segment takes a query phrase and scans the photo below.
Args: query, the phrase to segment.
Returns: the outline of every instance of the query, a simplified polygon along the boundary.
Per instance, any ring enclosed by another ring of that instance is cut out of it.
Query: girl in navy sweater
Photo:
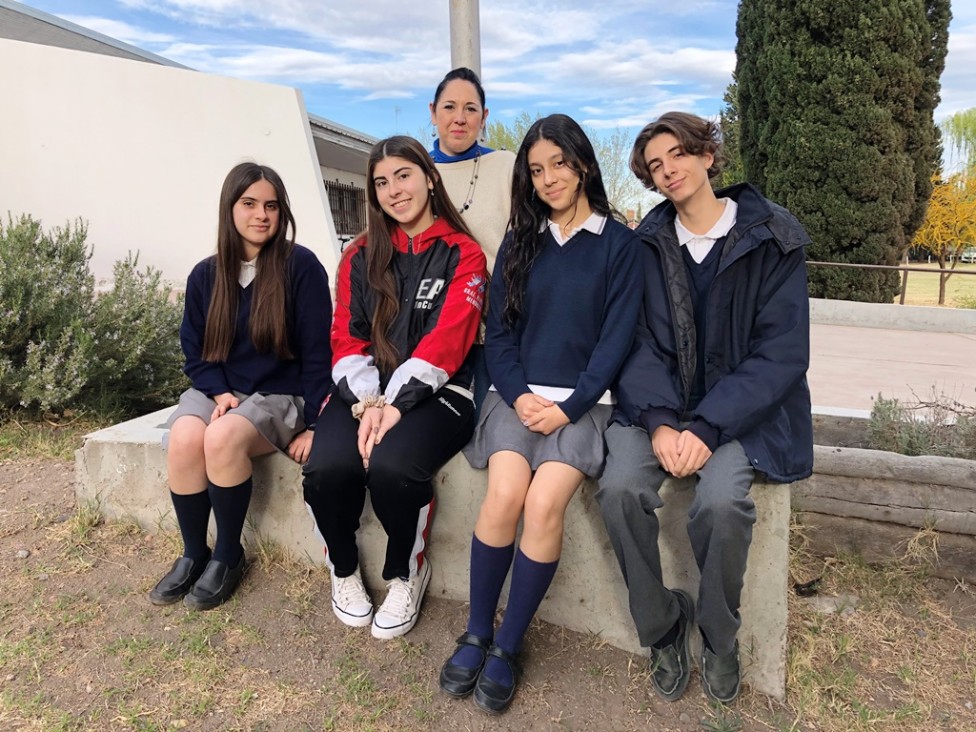
[[[371,625],[374,638],[388,639],[403,635],[414,626],[431,573],[425,552],[434,505],[433,474],[468,442],[474,427],[470,366],[466,360],[480,323],[487,273],[484,255],[449,199],[432,160],[417,140],[397,135],[374,145],[367,167],[368,229],[347,248],[339,265],[335,322],[332,327],[333,373],[336,384],[320,417],[320,429],[305,470],[304,495],[326,547],[326,559],[332,573],[332,606],[337,619],[351,627]],[[376,612],[361,580],[356,534],[368,489],[375,514],[389,537],[382,576],[388,583],[388,593]]]
[[[578,123],[558,113],[535,122],[516,155],[509,234],[501,247],[492,278],[485,350],[492,385],[474,439],[464,452],[474,467],[488,467],[488,489],[472,538],[470,615],[466,632],[458,639],[458,648],[442,669],[439,683],[444,691],[459,698],[473,692],[476,705],[491,713],[504,712],[513,697],[520,672],[517,659],[524,634],[554,576],[561,551],[564,511],[585,476],[598,476],[603,462],[603,432],[612,410],[609,388],[632,344],[642,292],[636,238],[628,228],[613,218],[593,149]],[[511,588],[503,623],[495,633],[494,617],[501,589],[511,566]],[[525,517],[518,551],[514,544],[519,517]]]
[[[331,384],[331,352],[327,332],[333,315],[326,271],[312,252],[294,242],[295,223],[283,183],[274,170],[254,163],[242,163],[233,168],[225,179],[220,196],[217,253],[196,265],[188,279],[180,338],[192,387],[181,395],[180,404],[169,419],[167,462],[172,501],[184,543],[184,553],[148,596],[155,605],[167,605],[183,599],[185,606],[210,610],[233,595],[246,568],[241,534],[252,491],[252,458],[280,449],[299,463],[307,460],[318,412]],[[218,533],[212,553],[207,542],[207,529],[212,509]]]

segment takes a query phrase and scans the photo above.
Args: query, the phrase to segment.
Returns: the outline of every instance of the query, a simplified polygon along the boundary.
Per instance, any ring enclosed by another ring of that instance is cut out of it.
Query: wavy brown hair
[[[430,203],[434,217],[443,217],[453,229],[474,238],[450,200],[432,160],[422,145],[416,140],[407,136],[395,136],[376,142],[370,153],[367,170],[367,197],[368,201],[366,243],[367,283],[378,295],[370,327],[374,358],[380,371],[388,375],[399,365],[401,356],[387,335],[399,311],[399,296],[393,265],[394,249],[391,237],[399,223],[385,213],[379,203],[373,179],[375,168],[380,161],[388,157],[397,157],[417,165],[433,185]]]
[[[631,171],[649,190],[658,191],[644,158],[644,151],[651,139],[661,134],[670,133],[677,139],[683,151],[689,155],[698,156],[708,154],[713,154],[713,163],[706,173],[711,181],[721,174],[725,161],[723,153],[720,126],[715,122],[687,112],[670,111],[646,125],[638,135],[633,146],[629,163]]]
[[[234,224],[233,210],[236,203],[250,186],[260,180],[267,180],[275,190],[279,209],[278,227],[274,235],[261,249],[258,255],[249,325],[249,335],[256,349],[262,353],[274,352],[279,359],[292,359],[293,355],[288,340],[287,313],[289,285],[288,258],[293,249],[296,227],[286,191],[280,176],[271,168],[251,162],[236,165],[226,176],[221,190],[218,219],[218,238],[213,289],[206,320],[202,356],[205,361],[220,362],[227,360],[235,336],[239,297],[239,274],[245,251],[243,241]]]

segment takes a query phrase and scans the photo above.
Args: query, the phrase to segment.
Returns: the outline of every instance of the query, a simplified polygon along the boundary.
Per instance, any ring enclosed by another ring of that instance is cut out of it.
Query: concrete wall
[[[320,173],[323,180],[333,182],[337,181],[342,184],[352,185],[365,190],[366,184],[365,166],[361,174],[342,170],[322,165],[320,168]]]
[[[595,634],[617,647],[636,653],[642,652],[629,614],[625,587],[594,499],[594,484],[587,482],[567,510],[563,553],[557,575],[538,613],[542,619],[577,631]],[[752,491],[758,510],[742,599],[740,641],[745,680],[757,691],[782,699],[785,691],[790,486],[757,484]],[[78,505],[95,502],[106,517],[132,519],[148,530],[176,528],[166,485],[165,454],[161,448],[164,423],[172,407],[89,435],[76,455]],[[467,601],[470,538],[486,487],[486,471],[473,471],[462,456],[455,457],[435,478],[437,505],[429,549],[433,577],[428,592],[452,600]],[[245,535],[246,543],[257,535],[274,540],[294,555],[316,564],[324,563],[323,546],[314,534],[312,521],[303,504],[300,468],[281,453],[255,460],[255,487]],[[690,481],[668,482],[662,492],[666,502],[660,512],[662,561],[666,582],[697,595],[698,572],[686,535],[687,514],[693,494]],[[380,574],[385,548],[385,534],[367,505],[359,535],[364,579],[373,589],[384,586]]]
[[[215,250],[219,189],[226,174],[237,162],[252,160],[275,167],[285,182],[296,218],[299,241],[314,250],[330,273],[336,270],[338,246],[301,95],[294,89],[0,38],[0,99],[4,100],[0,123],[0,217],[29,213],[49,227],[82,218],[89,222],[89,243],[94,244],[93,271],[98,279],[111,277],[113,262],[138,251],[140,264],[158,267],[166,280],[182,284],[194,264]]]
[[[915,306],[880,303],[869,303],[811,298],[810,303],[810,323],[873,328],[967,334],[976,334],[976,310],[956,308]]]

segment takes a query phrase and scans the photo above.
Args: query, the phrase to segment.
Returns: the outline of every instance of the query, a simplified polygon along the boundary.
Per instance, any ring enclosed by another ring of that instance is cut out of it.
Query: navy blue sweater
[[[507,295],[503,272],[511,241],[511,233],[504,239],[496,262],[491,285],[485,347],[486,362],[494,386],[509,406],[522,394],[530,392],[529,384],[573,389],[573,394],[559,405],[563,412],[574,423],[593,407],[610,386],[631,347],[642,295],[642,279],[639,261],[639,243],[631,229],[609,218],[600,236],[581,230],[560,248],[548,229],[543,235],[546,240],[527,278],[523,311],[514,331],[503,326],[502,317]]]
[[[297,244],[288,259],[289,285],[287,296],[287,323],[290,348],[295,358],[281,361],[274,353],[259,353],[250,338],[248,327],[255,281],[245,289],[238,286],[239,298],[235,336],[227,360],[219,363],[206,362],[201,358],[206,320],[216,273],[216,258],[212,256],[197,264],[189,276],[186,289],[184,317],[180,330],[181,343],[186,360],[184,369],[194,388],[211,397],[233,391],[245,393],[282,394],[303,396],[305,400],[304,418],[307,428],[313,429],[318,413],[331,386],[331,352],[329,333],[332,316],[332,307],[327,274],[313,252]]]

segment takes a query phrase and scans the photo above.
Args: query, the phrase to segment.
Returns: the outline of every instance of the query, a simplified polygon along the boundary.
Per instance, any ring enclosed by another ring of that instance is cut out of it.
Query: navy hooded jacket
[[[807,477],[812,473],[813,453],[811,405],[806,376],[809,360],[809,306],[804,248],[811,240],[792,213],[766,199],[751,185],[739,184],[716,194],[737,201],[737,221],[725,239],[718,270],[707,296],[704,345],[705,395],[694,410],[687,409],[696,371],[696,329],[687,273],[674,226],[676,210],[669,201],[652,209],[635,231],[641,240],[645,293],[635,344],[618,377],[616,410],[612,419],[625,425],[640,424],[651,434],[662,423],[677,428],[683,420],[711,448],[738,439],[753,467],[775,481],[790,482]]]

